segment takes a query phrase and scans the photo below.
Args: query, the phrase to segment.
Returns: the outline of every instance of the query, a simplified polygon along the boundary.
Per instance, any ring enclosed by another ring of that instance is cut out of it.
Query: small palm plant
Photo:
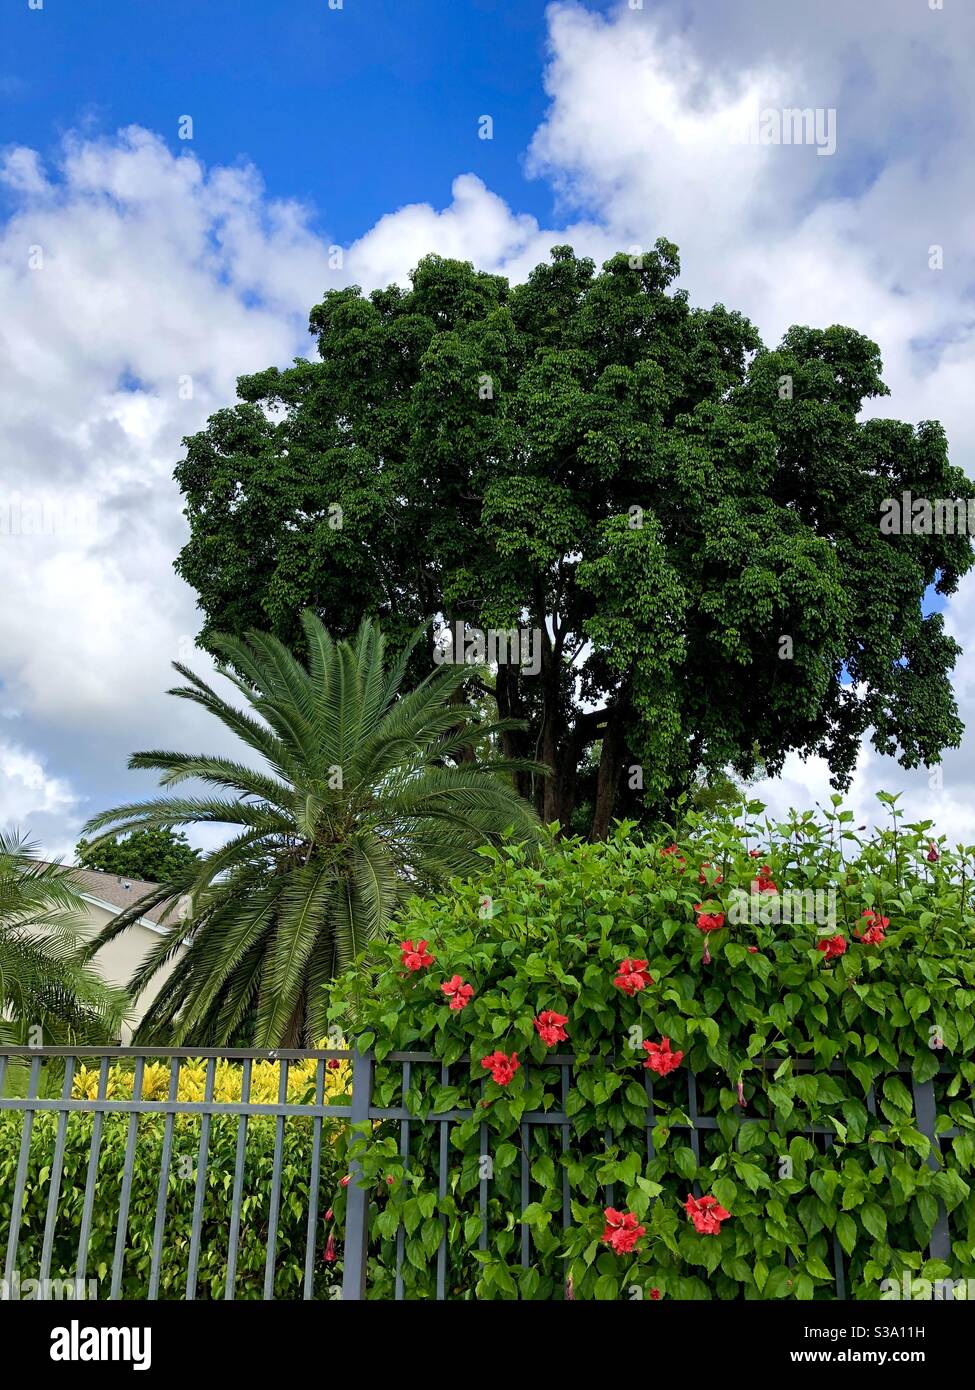
[[[163,787],[193,779],[219,789],[221,795],[157,799],[116,808],[92,819],[85,831],[117,834],[140,828],[219,824],[234,828],[230,839],[108,924],[97,944],[110,940],[154,904],[184,911],[130,982],[130,992],[140,994],[166,965],[176,961],[143,1019],[136,1039],[219,1045],[245,1036],[257,1046],[313,1045],[327,1033],[325,986],[388,922],[403,896],[476,868],[479,849],[510,834],[533,839],[538,829],[534,812],[515,792],[507,775],[536,765],[471,755],[472,746],[520,724],[515,721],[487,722],[453,699],[470,672],[462,666],[442,666],[412,691],[399,693],[412,646],[388,667],[383,636],[367,619],[353,641],[333,641],[316,615],[305,613],[307,667],[276,639],[260,633],[214,639],[221,674],[238,689],[246,708],[230,704],[186,667],[175,667],[189,683],[170,692],[211,712],[263,761],[262,768],[220,757],[156,751],[133,755],[130,768],[159,770]]]
[[[68,1045],[76,1042],[103,1043],[116,1039],[130,1005],[125,991],[110,987],[83,957],[88,942],[78,934],[86,913],[69,869],[36,860],[34,847],[10,833],[0,833],[0,1040],[11,1045]]]

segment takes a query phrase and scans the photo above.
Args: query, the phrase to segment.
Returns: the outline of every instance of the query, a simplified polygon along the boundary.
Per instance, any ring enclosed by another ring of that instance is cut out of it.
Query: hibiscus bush
[[[971,907],[975,846],[949,848],[926,823],[903,825],[890,796],[890,827],[865,835],[836,797],[830,810],[771,824],[757,802],[719,819],[690,813],[655,840],[636,838],[625,824],[605,843],[551,840],[533,856],[516,847],[484,849],[484,873],[433,898],[414,898],[401,919],[398,940],[372,943],[362,967],[333,986],[332,1015],[344,1024],[351,1016],[376,1058],[374,1102],[383,1107],[406,1104],[417,1117],[406,1156],[400,1121],[377,1122],[353,1137],[370,1197],[370,1297],[391,1297],[399,1249],[406,1297],[433,1297],[440,1239],[444,1234],[448,1298],[834,1298],[838,1251],[848,1298],[879,1299],[884,1279],[975,1276],[975,1207],[970,1176],[975,1158],[975,916]],[[932,1081],[944,1140],[933,1147],[919,1127],[912,1084]],[[942,1210],[949,1215],[951,1262],[928,1258],[929,1238]],[[403,1095],[403,1069],[391,1051],[432,1051],[437,1063],[412,1065]],[[461,1110],[473,1117],[451,1121],[441,1187],[439,1117]],[[332,1201],[339,1247],[348,1188],[337,1186]],[[522,1123],[528,1112],[565,1113],[568,1124]]]

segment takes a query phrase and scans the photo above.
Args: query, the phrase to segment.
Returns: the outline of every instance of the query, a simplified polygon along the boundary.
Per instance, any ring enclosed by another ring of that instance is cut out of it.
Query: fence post
[[[342,1293],[343,1300],[361,1301],[366,1298],[366,1273],[368,1238],[368,1219],[369,1197],[367,1190],[360,1185],[362,1170],[358,1158],[352,1157],[349,1170],[351,1178],[348,1188]],[[371,1101],[373,1058],[370,1052],[361,1052],[356,1048],[353,1057],[352,1093],[350,1126],[368,1124]],[[360,1136],[352,1140],[352,1152],[364,1141]]]
[[[933,1082],[929,1080],[923,1083],[913,1082],[915,1113],[919,1130],[929,1139],[931,1147],[927,1160],[927,1166],[934,1171],[941,1170],[940,1148],[936,1133],[937,1111]],[[929,1248],[931,1257],[949,1262],[951,1258],[951,1242],[945,1205],[938,1201],[938,1216],[932,1231]]]

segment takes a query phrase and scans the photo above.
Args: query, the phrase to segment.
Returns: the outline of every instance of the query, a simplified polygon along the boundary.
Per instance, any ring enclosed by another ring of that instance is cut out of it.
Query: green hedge
[[[841,807],[774,825],[757,821],[757,802],[736,818],[709,821],[693,814],[654,843],[636,843],[625,826],[608,843],[553,842],[533,861],[518,850],[485,851],[484,874],[433,899],[415,899],[400,926],[403,940],[426,940],[434,962],[409,971],[399,944],[375,943],[366,968],[344,978],[331,1003],[337,1019],[354,1010],[378,1056],[376,1099],[390,1105],[400,1100],[400,1067],[382,1061],[392,1049],[429,1048],[453,1067],[446,1088],[436,1067],[414,1067],[408,1103],[421,1115],[407,1167],[399,1157],[396,1122],[363,1136],[363,1159],[373,1197],[372,1295],[388,1298],[393,1286],[397,1234],[404,1231],[406,1296],[431,1297],[442,1221],[448,1232],[448,1290],[450,1297],[613,1298],[835,1298],[835,1244],[842,1248],[847,1298],[890,1297],[885,1279],[975,1277],[975,1202],[970,1181],[975,1154],[975,980],[972,847],[930,849],[930,825],[892,826],[863,840]],[[573,1128],[568,1154],[562,1155],[560,1127],[532,1126],[530,1201],[520,1193],[521,1115],[561,1106],[561,1076],[532,1020],[547,1009],[568,1016],[567,1039],[554,1047],[579,1058],[566,1104]],[[717,1116],[717,1129],[699,1130],[700,1162],[689,1140],[686,1075],[654,1076],[653,1157],[646,1157],[644,1044],[666,1037],[697,1076],[701,1114]],[[901,1069],[935,1085],[940,1131],[956,1128],[934,1170]],[[603,1241],[606,1184],[615,1184],[613,1205],[644,1229],[631,1253],[617,1254]],[[475,1119],[453,1126],[447,1197],[437,1199],[438,1112],[475,1107]],[[694,1194],[712,1196],[731,1214],[716,1235],[698,1233],[683,1207]],[[837,921],[781,921],[787,891],[814,894],[789,904],[814,903],[817,888],[827,917],[833,893]],[[630,996],[613,983],[623,958],[646,959],[654,982]],[[926,1249],[941,1206],[950,1213],[951,1261],[928,1260]],[[490,1079],[480,1060],[499,1049],[523,1063],[507,1087]],[[478,1180],[490,1154],[489,1249],[479,1251]],[[452,1012],[441,986],[457,973],[476,990],[466,1008]],[[521,1221],[531,1225],[530,1268],[520,1268]],[[563,1177],[571,1186],[572,1224],[562,1228]],[[843,938],[842,955],[817,949],[824,937]],[[832,1144],[800,1133],[807,1125],[827,1128]],[[882,939],[861,940],[871,920],[881,920]],[[489,1143],[482,1154],[480,1124],[488,1125]]]
[[[283,1170],[274,1294],[277,1299],[302,1298],[312,1146],[312,1120],[289,1117],[284,1128]],[[211,1122],[197,1294],[200,1299],[224,1297],[238,1123],[236,1117],[217,1116]],[[274,1118],[256,1117],[249,1119],[235,1295],[240,1299],[262,1299],[275,1132]],[[201,1118],[180,1115],[175,1122],[161,1268],[160,1298],[178,1299],[185,1295]],[[148,1286],[164,1124],[162,1115],[140,1117],[121,1297],[145,1298]],[[87,1273],[100,1281],[99,1298],[108,1297],[129,1117],[117,1112],[104,1117]],[[94,1116],[74,1111],[69,1118],[51,1278],[74,1279]],[[57,1120],[56,1115],[46,1112],[35,1115],[17,1264],[22,1281],[38,1277]],[[324,1263],[326,1232],[323,1217],[342,1172],[336,1142],[343,1122],[324,1121],[314,1290],[316,1298],[328,1298],[340,1279],[341,1265]],[[6,1249],[23,1116],[4,1111],[0,1115],[0,1250]]]

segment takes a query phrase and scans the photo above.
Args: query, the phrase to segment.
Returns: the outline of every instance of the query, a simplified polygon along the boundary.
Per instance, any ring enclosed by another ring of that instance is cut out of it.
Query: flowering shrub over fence
[[[401,924],[401,942],[373,943],[363,970],[348,974],[332,993],[335,1018],[355,1016],[377,1060],[374,1102],[420,1115],[406,1156],[398,1122],[362,1129],[356,1140],[371,1201],[370,1294],[390,1297],[398,1267],[406,1297],[433,1296],[433,1254],[445,1248],[450,1297],[697,1298],[833,1298],[839,1261],[849,1298],[880,1298],[883,1280],[975,1275],[975,1205],[969,1176],[975,1163],[975,918],[971,904],[975,849],[933,840],[929,823],[901,825],[894,797],[881,797],[891,807],[892,826],[864,838],[840,804],[778,824],[759,822],[760,804],[719,822],[691,814],[656,843],[636,843],[625,825],[606,843],[551,842],[534,862],[521,849],[485,850],[484,874],[433,899],[415,898]],[[911,1086],[931,1081],[944,1140],[936,1151],[919,1128]],[[412,1067],[406,1095],[392,1052],[420,1047],[451,1068],[445,1084],[437,1067]],[[951,1262],[928,1258],[927,1249],[940,1212],[948,1212]],[[441,1114],[472,1111],[450,1125],[448,1172],[440,1169]],[[565,1113],[572,1128],[567,1143],[563,1125],[522,1124],[528,1112]],[[703,1124],[691,1113],[685,1067],[693,1071]],[[340,1235],[348,1190],[335,1188],[335,1228]],[[569,1082],[555,1052],[575,1056]]]

